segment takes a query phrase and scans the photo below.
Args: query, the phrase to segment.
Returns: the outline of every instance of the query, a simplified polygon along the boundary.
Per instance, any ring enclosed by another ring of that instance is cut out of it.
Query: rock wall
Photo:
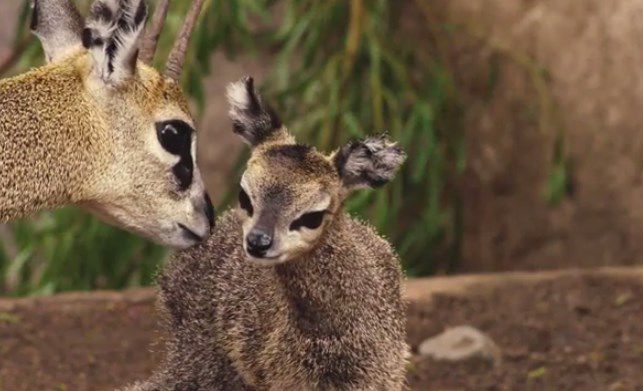
[[[457,27],[450,37],[460,86],[465,95],[469,166],[464,183],[466,225],[463,270],[490,270],[529,269],[643,263],[643,243],[640,239],[643,228],[643,112],[640,107],[643,103],[643,0],[587,0],[583,1],[527,0],[509,2],[501,0],[433,0],[439,20]],[[547,72],[549,90],[563,130],[571,184],[567,197],[558,205],[549,205],[542,196],[551,170],[555,132],[541,130],[537,124],[538,98],[530,76],[515,55],[532,57]],[[491,71],[496,79],[491,95],[480,84],[489,79]],[[493,61],[496,45],[510,50]],[[483,40],[472,39],[467,30],[482,33]]]
[[[21,2],[17,1],[3,1],[0,5],[0,14],[10,17],[5,17],[3,23],[0,24],[0,62],[3,60],[10,50],[15,30],[15,25],[17,21],[17,15]],[[12,16],[16,14],[16,18]]]

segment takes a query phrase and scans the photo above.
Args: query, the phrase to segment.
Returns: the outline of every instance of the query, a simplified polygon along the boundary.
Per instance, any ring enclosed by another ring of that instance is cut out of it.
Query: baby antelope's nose
[[[214,226],[215,222],[215,211],[212,202],[208,193],[206,191],[205,196],[205,213],[207,217],[210,228],[211,230]]]
[[[248,251],[251,255],[258,257],[263,257],[268,249],[273,245],[273,239],[271,235],[264,231],[259,229],[254,229],[247,235],[246,239]]]

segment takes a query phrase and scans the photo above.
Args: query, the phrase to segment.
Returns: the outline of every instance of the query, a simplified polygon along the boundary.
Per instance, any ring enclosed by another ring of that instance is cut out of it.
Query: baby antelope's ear
[[[47,62],[52,62],[64,57],[75,50],[82,48],[81,44],[82,26],[83,24],[82,19],[76,7],[71,0],[32,0],[32,11],[31,30],[40,40],[42,44]]]
[[[406,159],[406,155],[402,149],[395,143],[389,140],[385,135],[377,137],[369,138],[357,141],[353,141],[341,148],[332,158],[342,180],[344,185],[348,189],[352,189],[368,187],[375,188],[382,186],[392,180],[399,168]]]
[[[94,60],[93,69],[103,82],[112,85],[118,85],[122,84],[135,73],[139,47],[139,41],[147,16],[147,7],[144,0],[96,0],[92,5],[89,17],[82,35],[83,44],[91,53]]]
[[[263,102],[262,98],[257,92],[254,86],[254,81],[252,77],[246,76],[239,81],[229,84],[227,91],[227,95],[230,106],[229,116],[232,119],[234,132],[241,136],[244,141],[254,147],[262,143],[275,134],[282,128],[282,124],[280,120],[271,108]]]

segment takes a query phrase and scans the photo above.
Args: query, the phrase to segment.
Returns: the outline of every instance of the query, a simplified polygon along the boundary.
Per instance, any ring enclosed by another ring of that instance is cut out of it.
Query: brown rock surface
[[[464,270],[534,269],[642,263],[643,259],[643,242],[639,239],[643,228],[643,130],[641,126],[643,97],[643,0],[589,0],[585,1],[527,0],[511,2],[500,0],[449,0],[439,2],[439,21],[466,28],[456,28],[449,43],[454,52],[457,76],[465,97],[469,164],[464,186],[465,208]],[[510,56],[516,54],[533,58],[548,74],[551,97],[561,120],[572,181],[567,198],[557,206],[548,206],[543,197],[551,167],[555,130],[544,132],[537,127],[538,98],[528,72]],[[490,41],[509,49],[509,56],[482,43]],[[481,32],[482,41],[471,38],[467,30]],[[495,80],[491,89],[487,85],[492,73]]]
[[[17,17],[13,17],[13,15],[17,15],[19,8],[23,3],[19,1],[2,1],[0,4],[0,15],[3,15],[3,23],[0,23],[0,63],[5,57],[9,51],[13,42],[14,33],[16,28]]]

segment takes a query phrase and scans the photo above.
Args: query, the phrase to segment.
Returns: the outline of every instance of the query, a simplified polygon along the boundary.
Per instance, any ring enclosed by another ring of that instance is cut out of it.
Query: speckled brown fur
[[[390,180],[404,159],[403,152],[384,138],[366,139],[330,156],[296,143],[284,127],[269,129],[256,125],[280,123],[269,119],[263,106],[247,111],[243,102],[261,101],[259,97],[236,95],[231,116],[237,120],[235,131],[253,144],[253,152],[241,182],[252,205],[229,211],[219,219],[215,232],[205,244],[178,254],[169,262],[160,278],[161,295],[160,304],[169,336],[166,362],[149,381],[131,386],[130,391],[175,390],[399,390],[403,388],[407,349],[405,341],[405,309],[400,290],[402,275],[399,259],[390,245],[369,226],[350,217],[342,211],[343,201],[350,188],[344,183],[344,170],[353,184],[369,186],[370,176]],[[269,231],[273,241],[266,253],[256,255],[249,252],[249,236],[258,226]],[[293,229],[292,223],[307,213],[317,213],[323,207],[323,222]],[[252,94],[252,83],[245,79],[248,93]],[[260,119],[236,116],[237,112]],[[342,170],[336,168],[339,157]]]
[[[28,215],[34,211],[71,203],[83,198],[83,184],[88,180],[87,176],[101,166],[100,160],[91,157],[109,156],[100,127],[83,90],[83,81],[72,60],[42,68],[0,83],[0,171],[0,222]],[[78,169],[79,164],[83,164],[82,169]]]
[[[100,202],[101,189],[112,192],[114,181],[114,159],[128,159],[122,155],[128,144],[134,145],[143,141],[134,133],[118,133],[113,130],[142,122],[153,115],[153,111],[165,104],[175,104],[178,109],[189,113],[186,101],[178,86],[162,79],[152,68],[139,65],[144,80],[135,79],[119,90],[108,93],[109,98],[92,93],[86,84],[90,67],[88,55],[81,53],[57,63],[53,63],[16,77],[0,81],[0,204],[0,223],[27,216],[36,211],[74,203]],[[131,170],[132,175],[146,162],[132,154],[130,162],[117,170],[124,174]],[[141,118],[130,118],[133,114],[123,110],[123,106],[142,108]],[[156,178],[150,173],[149,187],[163,185],[165,174]]]
[[[48,64],[19,76],[0,81],[0,223],[29,216],[35,212],[72,204],[89,210],[108,222],[167,246],[185,248],[205,239],[209,233],[214,213],[197,166],[194,123],[187,102],[176,80],[167,77],[137,60],[138,42],[145,23],[147,6],[144,0],[95,0],[82,28],[82,19],[72,0],[33,0],[32,29],[42,43]],[[180,134],[181,147],[168,148],[169,134]]]
[[[303,258],[272,268],[258,267],[247,262],[243,251],[241,224],[232,210],[220,218],[216,232],[207,243],[176,256],[167,266],[161,278],[161,304],[166,315],[166,323],[170,336],[167,361],[149,382],[134,386],[131,390],[309,390],[398,390],[402,388],[406,353],[404,305],[400,293],[401,272],[398,259],[388,243],[379,237],[372,228],[345,215],[338,217],[317,249]]]

